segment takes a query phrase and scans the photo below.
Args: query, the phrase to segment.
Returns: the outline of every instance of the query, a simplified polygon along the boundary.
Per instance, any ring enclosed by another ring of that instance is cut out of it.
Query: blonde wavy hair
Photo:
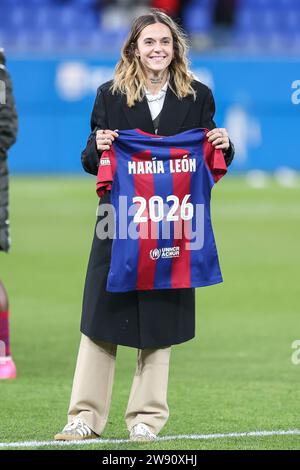
[[[131,30],[122,48],[121,57],[115,68],[115,73],[113,82],[110,88],[112,94],[119,92],[127,96],[127,106],[133,107],[136,101],[142,101],[145,93],[143,88],[146,84],[146,77],[141,64],[135,53],[137,46],[137,41],[142,30],[149,25],[157,23],[161,23],[165,25],[170,29],[173,39],[174,57],[169,66],[169,70],[170,76],[169,85],[172,90],[179,99],[191,95],[196,99],[196,93],[191,84],[195,77],[189,69],[189,62],[187,55],[189,47],[187,37],[180,27],[166,14],[158,9],[151,9],[150,13],[137,17],[132,24]]]

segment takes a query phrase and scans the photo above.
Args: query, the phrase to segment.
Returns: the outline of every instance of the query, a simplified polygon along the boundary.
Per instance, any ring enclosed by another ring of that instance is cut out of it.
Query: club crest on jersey
[[[159,249],[157,248],[150,250],[149,256],[150,255],[151,260],[156,260],[160,258],[168,259],[170,258],[179,257],[180,251],[180,247],[178,246],[174,246],[176,247],[167,247]]]

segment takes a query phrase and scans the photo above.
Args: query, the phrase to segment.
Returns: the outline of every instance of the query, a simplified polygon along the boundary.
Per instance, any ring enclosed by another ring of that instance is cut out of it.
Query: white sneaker
[[[148,441],[152,441],[156,439],[156,435],[150,431],[149,427],[143,423],[140,423],[133,426],[130,432],[130,440],[135,441],[140,441],[144,442]]]
[[[80,418],[75,418],[73,421],[65,426],[62,431],[54,436],[54,440],[62,440],[66,441],[73,440],[77,440],[94,439],[100,437],[94,433]]]

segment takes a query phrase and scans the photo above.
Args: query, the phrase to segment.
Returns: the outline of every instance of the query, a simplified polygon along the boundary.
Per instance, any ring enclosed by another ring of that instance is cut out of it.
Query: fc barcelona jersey
[[[146,133],[138,129],[118,131],[119,137],[115,139],[109,150],[103,152],[99,162],[97,181],[97,192],[100,198],[107,190],[111,190],[110,206],[113,211],[113,219],[111,263],[106,286],[108,292],[123,292],[135,290],[144,290],[201,287],[222,282],[222,278],[211,221],[210,207],[211,191],[214,184],[226,173],[227,169],[222,151],[214,148],[206,137],[207,129],[197,128],[170,136],[163,136]]]

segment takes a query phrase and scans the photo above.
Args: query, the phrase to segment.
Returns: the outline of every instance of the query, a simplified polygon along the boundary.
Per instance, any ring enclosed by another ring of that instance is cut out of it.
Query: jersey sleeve
[[[222,149],[216,149],[208,140],[206,136],[208,130],[206,130],[205,134],[203,147],[204,149],[204,159],[207,166],[213,178],[215,183],[225,175],[227,171],[227,167]]]
[[[99,197],[102,197],[106,191],[111,190],[114,172],[113,170],[115,161],[115,154],[114,149],[112,144],[110,149],[103,152],[99,161],[98,172],[97,176],[96,191]]]

